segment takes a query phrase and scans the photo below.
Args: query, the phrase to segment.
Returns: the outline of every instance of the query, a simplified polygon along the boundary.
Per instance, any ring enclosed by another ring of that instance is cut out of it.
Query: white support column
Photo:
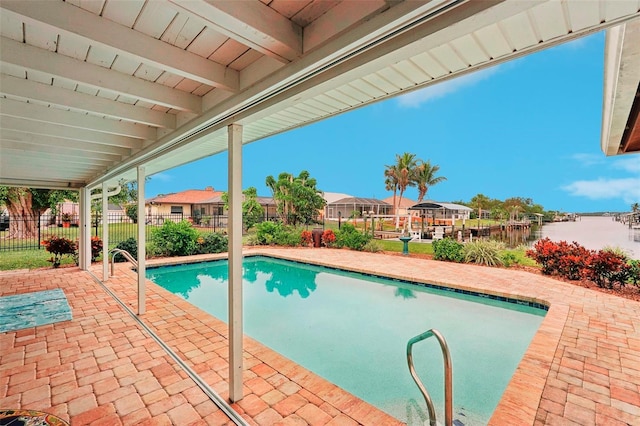
[[[107,281],[109,276],[109,263],[108,254],[109,250],[108,246],[109,242],[109,232],[108,209],[108,187],[106,182],[102,184],[102,223],[103,261],[103,281]]]
[[[146,229],[145,204],[145,168],[138,165],[137,172],[138,198],[137,220],[138,224],[138,251],[137,255],[138,267],[138,315],[144,315],[146,308],[145,294],[146,292]]]
[[[86,187],[80,188],[79,207],[79,260],[79,265],[81,269],[88,270],[91,264],[91,241],[90,214],[91,210],[90,205],[91,202],[90,197],[90,192]]]
[[[228,173],[229,215],[228,226],[229,246],[228,279],[229,331],[229,398],[233,402],[243,399],[243,347],[242,343],[243,335],[242,258],[242,125],[233,124],[228,127]]]

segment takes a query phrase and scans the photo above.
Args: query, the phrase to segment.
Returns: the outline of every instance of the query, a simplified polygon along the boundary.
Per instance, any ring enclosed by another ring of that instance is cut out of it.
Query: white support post
[[[138,315],[144,315],[146,308],[145,295],[146,291],[146,230],[145,203],[145,168],[138,165],[137,172],[138,198],[137,220],[138,228],[138,251],[137,255],[138,269]]]
[[[228,224],[229,246],[228,279],[229,331],[229,397],[231,401],[235,402],[243,398],[243,347],[242,343],[243,335],[242,264],[242,126],[237,124],[228,125],[228,169],[229,219]]]
[[[108,246],[109,242],[108,205],[108,187],[106,181],[102,185],[102,233],[103,251],[102,249],[103,257],[103,281],[107,281],[109,276],[109,263],[108,254],[109,250]]]
[[[79,260],[79,265],[81,269],[88,270],[91,265],[91,241],[90,214],[91,210],[90,205],[91,202],[90,197],[90,192],[87,187],[80,188],[80,195],[79,199],[80,203],[79,210]]]

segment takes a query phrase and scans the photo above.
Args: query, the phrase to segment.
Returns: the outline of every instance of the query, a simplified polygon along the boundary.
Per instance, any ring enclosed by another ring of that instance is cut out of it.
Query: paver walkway
[[[640,425],[640,303],[520,271],[445,263],[408,257],[325,249],[268,249],[246,249],[246,254],[260,253],[393,277],[452,286],[545,303],[551,306],[490,422],[497,425],[561,424],[566,425]],[[84,272],[73,268],[30,272],[0,273],[0,296],[61,287],[69,299],[75,318],[71,321],[0,334],[0,407],[27,408],[49,411],[78,424],[228,424],[228,419],[140,327]],[[252,340],[245,337],[245,398],[233,406],[252,424],[397,424],[388,416]],[[222,396],[227,396],[226,325],[148,281],[147,313],[141,318]],[[135,275],[122,263],[107,285],[135,310]],[[93,265],[94,274],[101,276],[101,265]]]

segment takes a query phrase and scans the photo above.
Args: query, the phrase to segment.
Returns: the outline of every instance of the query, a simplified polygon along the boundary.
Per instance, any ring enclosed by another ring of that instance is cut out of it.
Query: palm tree
[[[636,202],[631,205],[632,212],[634,212],[634,213],[640,210],[640,204],[637,202]]]
[[[385,189],[388,191],[393,191],[393,211],[394,215],[397,214],[397,210],[396,197],[398,186],[398,180],[397,178],[398,172],[396,169],[396,165],[386,165],[384,173],[385,179]]]
[[[430,187],[448,179],[442,176],[435,177],[440,168],[438,165],[431,166],[430,162],[428,159],[426,162],[422,162],[417,166],[415,176],[415,181],[417,185],[419,193],[418,198],[418,202],[422,201],[426,195]]]
[[[418,164],[418,160],[416,160],[416,155],[406,152],[401,155],[396,155],[396,166],[398,170],[398,205],[402,204],[402,195],[407,188],[411,186],[416,186],[416,168]]]

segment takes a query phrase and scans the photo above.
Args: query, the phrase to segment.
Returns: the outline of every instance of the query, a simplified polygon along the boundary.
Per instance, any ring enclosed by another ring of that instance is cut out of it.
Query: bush
[[[326,247],[332,247],[336,241],[336,237],[334,231],[331,229],[327,229],[323,232],[322,237],[322,241]]]
[[[541,265],[543,274],[552,275],[556,274],[571,280],[578,280],[584,275],[589,264],[591,258],[594,253],[575,242],[570,244],[564,241],[558,243],[552,242],[548,237],[540,240],[534,245],[534,249],[527,251],[527,256],[532,258]]]
[[[371,235],[366,235],[357,230],[353,224],[344,223],[341,228],[336,235],[336,239],[335,244],[338,248],[346,247],[351,249],[360,251],[364,249],[365,245],[371,240]]]
[[[228,240],[226,236],[220,233],[211,233],[203,235],[197,238],[196,243],[196,254],[202,254],[219,253],[228,251]]]
[[[381,252],[383,249],[381,245],[378,241],[374,240],[371,240],[367,242],[363,248],[363,251],[370,252],[374,253]]]
[[[98,257],[100,255],[103,248],[103,243],[101,239],[97,236],[93,236],[92,238],[91,236],[91,261],[94,262]]]
[[[256,225],[256,243],[259,245],[270,245],[293,246],[298,246],[302,244],[302,240],[301,233],[293,227],[286,226],[279,222],[264,221]]]
[[[503,253],[500,257],[502,263],[505,267],[509,267],[513,265],[518,263],[518,257],[513,253],[508,251]]]
[[[612,288],[615,283],[624,286],[630,277],[630,267],[627,263],[626,255],[604,249],[592,255],[590,259],[587,271],[586,276],[593,281],[600,287]]]
[[[45,248],[49,252],[53,254],[53,255],[49,261],[54,268],[58,268],[61,262],[62,256],[66,255],[74,257],[77,248],[75,242],[63,237],[59,237],[53,234],[50,238],[43,241],[41,243]]]
[[[127,251],[133,258],[137,260],[138,249],[137,244],[137,240],[132,237],[120,242],[116,246],[116,248]],[[115,257],[114,262],[126,262],[127,260],[121,255]]]
[[[498,251],[504,247],[499,242],[487,240],[478,240],[465,244],[462,250],[465,262],[470,263],[474,263],[489,266],[498,266],[503,264],[503,262]]]
[[[310,245],[313,241],[312,231],[304,230],[301,233],[301,240],[303,245]]]
[[[441,260],[457,262],[462,262],[464,258],[463,249],[464,245],[450,238],[446,238],[434,241],[432,245],[434,252],[434,260]]]
[[[184,256],[193,254],[196,249],[196,241],[198,233],[187,220],[176,223],[171,221],[165,221],[161,227],[152,229],[151,236],[151,240],[157,249],[159,254],[166,256]]]

